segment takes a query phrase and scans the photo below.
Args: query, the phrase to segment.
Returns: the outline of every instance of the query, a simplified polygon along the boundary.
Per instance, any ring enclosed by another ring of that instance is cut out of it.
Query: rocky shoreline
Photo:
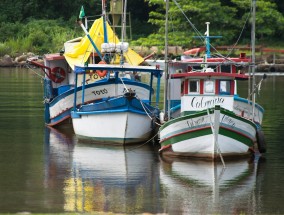
[[[263,56],[258,56],[257,61],[257,70],[261,71],[270,72],[280,71],[283,72],[284,70],[284,56],[276,58],[275,56],[271,55],[261,55]],[[20,54],[19,55],[15,57],[11,57],[11,56],[7,54],[1,57],[0,58],[0,67],[23,67],[27,64],[27,59],[37,56],[34,53],[30,52],[26,53]],[[173,55],[182,53],[182,51],[180,50],[175,49],[170,52]],[[143,50],[139,49],[136,47],[135,51],[143,55]],[[157,51],[158,50],[152,49],[151,48],[152,53],[156,53]],[[149,49],[148,52],[144,52],[144,57],[146,53],[149,53]]]
[[[35,54],[30,52],[28,53],[24,53],[14,58],[9,55],[5,55],[2,57],[0,57],[0,67],[23,67],[26,63],[27,59],[31,57],[34,57],[35,55]]]

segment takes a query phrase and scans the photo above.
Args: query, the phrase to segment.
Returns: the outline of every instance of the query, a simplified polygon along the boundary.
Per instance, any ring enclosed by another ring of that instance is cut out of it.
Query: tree
[[[205,22],[210,22],[210,35],[220,35],[224,38],[220,40],[214,40],[214,45],[223,44],[234,44],[240,36],[241,40],[238,42],[247,43],[250,39],[250,25],[248,17],[250,16],[251,6],[251,0],[195,0],[170,0],[169,19],[169,45],[180,45],[190,47],[202,45],[203,40],[196,40],[191,36],[203,35],[206,30]],[[284,23],[283,14],[277,11],[277,5],[271,1],[267,0],[257,0],[257,15],[256,19],[257,33],[257,37],[262,39],[276,35],[283,30]],[[154,5],[158,6],[158,9],[150,12],[150,17],[149,22],[157,27],[158,30],[153,34],[149,35],[148,38],[142,38],[135,44],[150,45],[148,44],[163,46],[164,42],[163,40],[165,29],[165,4],[164,0],[148,0],[150,5]],[[199,30],[197,31],[193,30],[193,26],[189,23],[191,23]]]

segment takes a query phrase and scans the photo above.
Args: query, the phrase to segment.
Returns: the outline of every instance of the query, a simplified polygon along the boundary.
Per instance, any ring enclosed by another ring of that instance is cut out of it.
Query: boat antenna
[[[166,9],[165,26],[165,54],[164,58],[165,62],[165,75],[164,100],[163,104],[164,108],[164,114],[165,112],[164,118],[166,122],[168,118],[169,120],[170,111],[168,111],[169,107],[168,106],[168,93],[169,77],[168,54],[168,16],[169,4],[169,0],[165,0],[166,2]]]

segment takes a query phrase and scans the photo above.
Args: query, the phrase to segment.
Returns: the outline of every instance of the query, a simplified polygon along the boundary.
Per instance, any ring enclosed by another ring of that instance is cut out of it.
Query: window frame
[[[191,79],[193,80],[188,80],[188,94],[200,94],[200,80],[198,79]],[[196,90],[198,91],[191,91],[190,84],[192,82],[196,82],[197,83]]]
[[[232,88],[232,84],[231,80],[219,80],[219,84],[218,88],[220,96],[221,95],[230,95],[231,93]],[[221,86],[222,82],[225,82],[229,84],[227,85],[226,86],[226,91],[222,91],[221,88]],[[227,89],[228,85],[229,87],[229,89]]]
[[[204,89],[204,94],[215,94],[216,90],[215,88],[216,84],[216,81],[211,79],[208,79],[204,80],[204,85],[203,83]],[[209,82],[209,81],[213,83],[212,91],[211,92],[207,92],[206,89],[206,83]]]

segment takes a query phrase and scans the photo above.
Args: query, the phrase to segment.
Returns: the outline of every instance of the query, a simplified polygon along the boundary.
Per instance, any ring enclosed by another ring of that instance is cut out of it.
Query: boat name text
[[[92,91],[93,94],[96,95],[103,95],[108,93],[108,91],[105,87],[104,89]]]
[[[193,97],[192,101],[191,102],[191,106],[194,108],[203,108],[212,107],[216,105],[220,105],[224,103],[225,99],[220,97],[216,97],[208,99],[207,99],[203,97],[199,98],[201,97]]]
[[[187,120],[187,124],[189,128],[195,127],[198,126],[202,126],[206,124],[209,124],[210,120],[208,115],[206,116],[204,116],[194,120],[193,119]]]
[[[233,126],[234,128],[236,124],[234,120],[234,119],[226,115],[223,115],[222,120],[221,118],[221,123],[227,124],[229,126],[233,128]]]

